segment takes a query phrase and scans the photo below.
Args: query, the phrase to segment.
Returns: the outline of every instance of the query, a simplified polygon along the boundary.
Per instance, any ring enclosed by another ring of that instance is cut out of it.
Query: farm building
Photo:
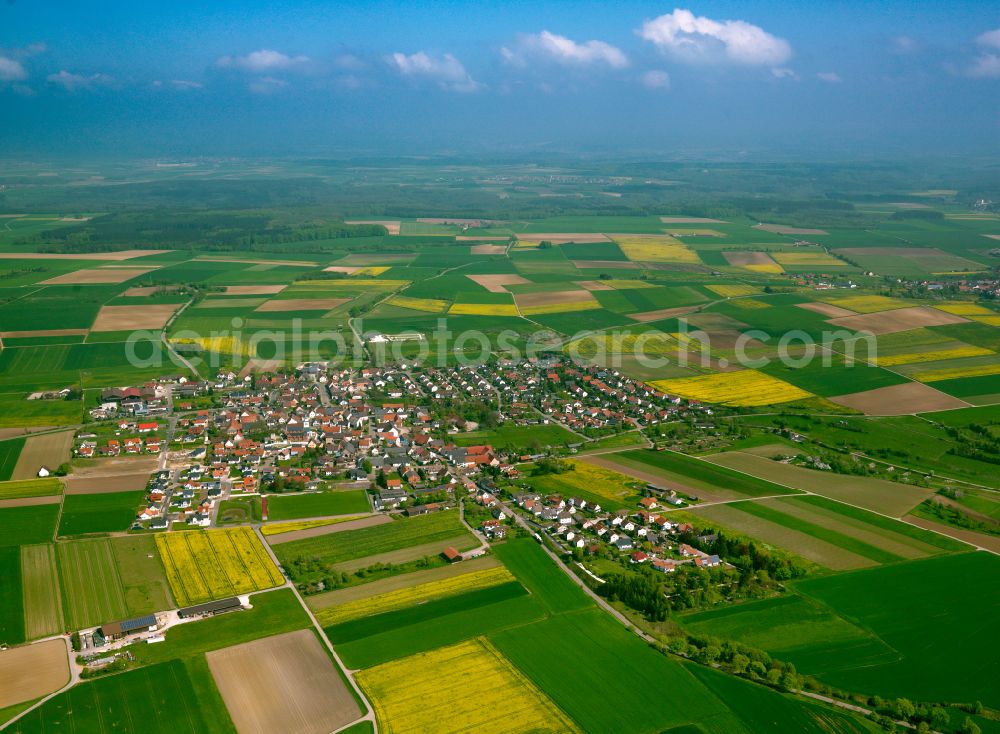
[[[462,560],[463,558],[462,554],[458,552],[455,548],[450,546],[445,548],[442,554],[449,563],[453,563]]]
[[[243,608],[241,603],[238,597],[231,597],[223,599],[204,603],[184,608],[178,610],[178,616],[182,619],[204,616],[211,616],[241,609]]]
[[[152,631],[156,629],[156,619],[154,615],[146,615],[144,616],[122,621],[102,625],[99,630],[101,636],[107,640],[115,640],[132,633],[142,631]]]

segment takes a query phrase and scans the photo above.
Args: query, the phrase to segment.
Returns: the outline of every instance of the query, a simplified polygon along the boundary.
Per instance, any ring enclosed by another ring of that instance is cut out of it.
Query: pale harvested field
[[[754,225],[753,228],[774,233],[789,235],[825,235],[829,233],[820,229],[795,227],[782,225],[770,224],[762,224]]]
[[[287,287],[286,285],[231,285],[224,288],[227,295],[271,295],[279,293]]]
[[[426,557],[439,555],[447,547],[454,547],[459,550],[463,547],[468,547],[471,539],[468,533],[451,538],[374,555],[372,555],[333,565],[336,570],[348,573],[380,563],[404,563]]]
[[[506,285],[518,285],[531,282],[517,274],[481,274],[477,275],[469,274],[468,278],[492,293],[507,293]]]
[[[86,494],[125,491],[144,488],[149,477],[158,467],[158,457],[153,455],[134,457],[120,457],[95,460],[94,464],[88,466],[76,467],[71,475],[65,478],[66,494]]]
[[[739,532],[760,539],[766,543],[786,549],[806,559],[828,568],[840,571],[877,566],[876,562],[808,534],[756,516],[727,505],[714,505],[700,508],[691,508],[691,513]]]
[[[73,431],[65,431],[55,433],[33,436],[27,439],[13,471],[11,479],[16,480],[35,478],[39,469],[43,466],[53,470],[63,463],[69,461],[73,442]]]
[[[708,224],[725,223],[725,221],[711,218],[697,217],[671,216],[661,216],[659,218],[661,223],[668,224]]]
[[[21,563],[26,636],[29,640],[57,634],[64,630],[62,601],[57,569],[55,546],[51,544],[21,546]]]
[[[61,500],[61,495],[48,495],[50,496],[29,497],[17,498],[0,500],[0,509],[15,507],[21,507],[54,504],[58,504]]]
[[[606,235],[599,233],[525,233],[515,235],[519,241],[530,242],[535,242],[548,241],[554,244],[563,244],[571,242],[579,242],[584,243],[608,241],[611,239]]]
[[[477,255],[501,255],[506,253],[507,245],[481,244],[470,246],[470,254]],[[484,240],[495,241],[507,241],[509,237],[468,237],[458,236],[455,241],[480,241]]]
[[[39,330],[17,331],[8,331],[0,332],[0,338],[19,338],[42,337],[75,336],[85,336],[89,333],[89,329],[60,329],[56,330]]]
[[[70,678],[66,642],[60,638],[31,645],[22,646],[0,651],[0,709],[45,696],[58,690],[68,683]]]
[[[685,315],[696,311],[701,307],[697,306],[685,306],[683,307],[674,307],[639,313],[627,314],[628,317],[639,322],[650,322]]]
[[[59,275],[41,282],[42,285],[72,284],[114,284],[121,283],[142,275],[154,269],[149,267],[144,268],[134,267],[85,269]]]
[[[475,227],[488,227],[496,223],[494,220],[463,218],[433,217],[416,218],[416,221],[420,223],[447,225],[455,225]]]
[[[973,545],[996,553],[1000,554],[1000,537],[987,535],[968,530],[957,528],[920,517],[908,516],[904,519],[909,523]]]
[[[137,286],[126,289],[122,295],[126,297],[146,297],[151,296],[168,289],[168,286]]]
[[[364,518],[294,531],[268,536],[267,541],[272,546],[288,542],[350,530],[354,530],[388,523],[393,521],[389,515],[373,515]]]
[[[897,518],[905,514],[933,493],[933,490],[884,480],[823,472],[784,464],[742,452],[726,452],[706,457],[706,460],[777,483],[803,490]]]
[[[589,301],[596,301],[589,291],[581,289],[580,290],[515,294],[515,301],[519,308],[523,308]]]
[[[360,266],[329,266],[323,269],[326,272],[335,272],[350,275],[362,269]]]
[[[285,365],[282,360],[272,359],[270,360],[254,358],[247,361],[247,362],[240,371],[238,376],[241,379],[252,373],[260,373],[275,372]]]
[[[275,299],[270,300],[256,308],[254,312],[283,312],[308,310],[329,311],[349,301],[349,298],[329,298],[325,299],[287,299],[283,300]]]
[[[811,302],[807,303],[796,304],[797,307],[818,313],[831,318],[838,318],[858,315],[853,311],[836,305],[820,302]]]
[[[724,251],[723,255],[730,265],[737,267],[745,267],[751,265],[772,265],[777,266],[777,264],[769,254],[765,252],[747,251]]]
[[[637,262],[628,261],[598,260],[570,260],[578,269],[605,269],[612,270],[621,269],[636,270],[641,269],[645,266]]]
[[[397,220],[351,220],[349,221],[345,221],[345,224],[369,224],[380,225],[385,227],[389,235],[399,235],[400,233],[401,222]]]
[[[175,311],[179,308],[179,304],[153,304],[138,306],[102,306],[91,328],[93,332],[121,331],[143,329],[157,330],[163,328]]]
[[[140,250],[136,249],[111,252],[72,254],[30,253],[0,253],[0,259],[77,260],[104,261],[122,261],[140,257],[170,252],[170,250]]]
[[[39,426],[35,427],[22,427],[4,428],[0,429],[0,440],[4,440],[12,438],[50,430],[55,427],[51,426]]]
[[[969,322],[968,319],[925,306],[920,306],[830,319],[829,323],[856,331],[867,330],[877,335],[910,330],[928,326],[937,326]]]
[[[371,597],[421,584],[497,567],[501,565],[496,556],[482,556],[475,559],[446,565],[431,569],[393,576],[368,583],[322,593],[306,597],[308,606],[315,611],[329,608],[348,602]]]
[[[205,256],[195,257],[195,261],[243,263],[246,264],[276,266],[307,267],[315,267],[320,263],[309,261],[283,260],[248,259]]]
[[[827,398],[834,403],[861,411],[868,415],[900,415],[947,410],[964,407],[968,407],[968,403],[939,391],[926,384],[915,382],[910,382],[892,386]]]
[[[355,699],[311,628],[266,638],[206,653],[206,658],[213,677],[239,734],[326,734],[341,728],[363,715]]]
[[[589,281],[576,281],[576,284],[585,290],[593,292],[598,291],[609,291],[614,290],[614,288],[602,281],[595,281],[591,280]]]

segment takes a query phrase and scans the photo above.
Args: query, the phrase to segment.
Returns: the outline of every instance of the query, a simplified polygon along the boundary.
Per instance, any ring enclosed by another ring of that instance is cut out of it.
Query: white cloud
[[[975,58],[967,70],[967,75],[972,77],[983,78],[996,78],[1000,77],[1000,55],[989,53],[984,53]]]
[[[365,68],[366,65],[364,61],[353,54],[347,53],[339,56],[334,60],[334,66],[339,69],[350,70],[359,70]]]
[[[781,79],[791,79],[795,80],[799,79],[798,74],[792,69],[784,67],[775,67],[771,69],[771,73],[774,78]]]
[[[156,88],[162,88],[168,86],[180,91],[185,91],[198,89],[202,89],[204,85],[198,82],[187,80],[182,80],[176,79],[165,82],[158,80],[155,81],[151,84]]]
[[[642,84],[649,89],[662,90],[669,90],[671,82],[669,74],[665,71],[661,70],[649,70],[642,75]]]
[[[112,84],[114,79],[106,74],[98,73],[88,76],[69,72],[65,70],[61,70],[60,72],[48,75],[47,80],[50,84],[63,87],[66,91],[74,91]]]
[[[583,42],[577,42],[569,38],[544,30],[540,33],[521,36],[515,48],[501,47],[501,55],[508,64],[525,67],[530,59],[548,60],[566,66],[586,66],[594,64],[602,64],[618,69],[628,66],[629,62],[627,56],[618,48],[600,40],[590,40]]]
[[[243,56],[223,56],[217,60],[216,65],[222,68],[229,68],[256,73],[262,73],[289,70],[302,66],[308,63],[310,59],[306,56],[300,55],[293,57],[271,49],[262,49]]]
[[[816,74],[817,78],[824,82],[833,83],[841,83],[842,79],[838,73],[830,71],[831,72],[820,72]]]
[[[396,69],[403,76],[418,79],[422,78],[434,82],[443,89],[459,92],[474,92],[482,86],[472,78],[459,60],[449,53],[436,58],[421,51],[410,55],[397,52],[387,58],[388,63]]]
[[[728,63],[752,66],[779,66],[792,57],[792,50],[788,41],[770,34],[759,27],[741,20],[728,20],[718,21],[702,16],[695,16],[690,10],[676,8],[673,12],[645,22],[636,32],[644,39],[651,42],[661,50],[686,63]]]
[[[253,94],[266,95],[275,93],[289,86],[288,81],[270,76],[265,76],[253,80],[248,84],[248,88]]]
[[[1000,28],[986,32],[977,37],[976,41],[978,45],[1000,49]]]
[[[913,53],[921,49],[922,43],[915,38],[905,35],[900,35],[891,39],[891,49],[895,52],[901,54],[908,54]]]
[[[0,83],[21,81],[27,78],[27,73],[23,65],[17,60],[0,55]]]

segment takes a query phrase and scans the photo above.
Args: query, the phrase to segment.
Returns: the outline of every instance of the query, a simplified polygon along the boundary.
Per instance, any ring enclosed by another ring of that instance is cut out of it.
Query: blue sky
[[[879,153],[995,151],[1000,134],[1000,2],[715,2],[698,4],[550,2],[283,2],[148,3],[0,1],[0,153],[285,154],[340,152],[489,152],[535,149],[676,152],[750,150]]]

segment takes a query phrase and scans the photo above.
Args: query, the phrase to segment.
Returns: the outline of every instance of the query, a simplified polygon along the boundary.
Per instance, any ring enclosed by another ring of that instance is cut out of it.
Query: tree
[[[981,734],[981,729],[970,717],[966,717],[960,731],[963,734]]]
[[[938,731],[942,731],[947,727],[950,722],[950,718],[948,713],[943,707],[937,706],[933,706],[930,711],[930,724],[932,728]]]
[[[904,720],[908,720],[912,718],[916,712],[914,704],[909,700],[905,698],[899,698],[894,702],[893,709],[893,713],[897,719]]]

